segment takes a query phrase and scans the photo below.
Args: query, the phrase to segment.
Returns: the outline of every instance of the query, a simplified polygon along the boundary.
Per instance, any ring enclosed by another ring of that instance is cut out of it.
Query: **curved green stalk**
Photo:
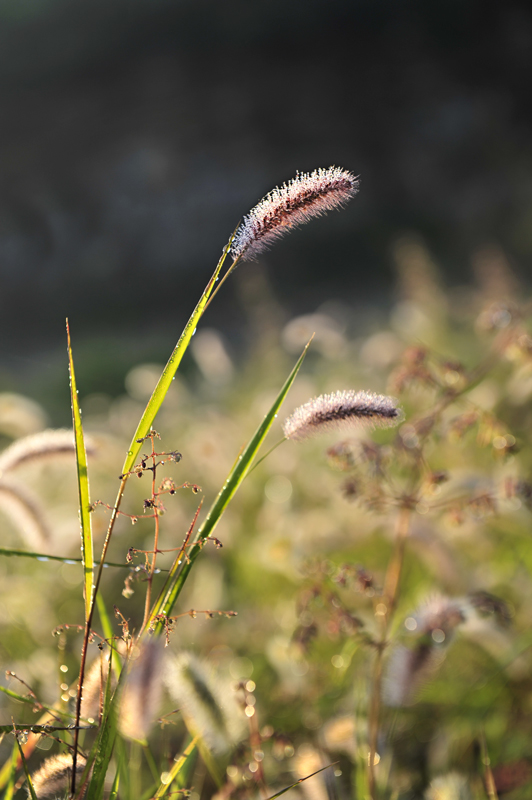
[[[233,235],[226,246],[215,270],[180,337],[150,398],[132,439],[122,470],[124,475],[131,471],[142,446],[143,439],[149,434],[154,420],[171,385],[177,370],[186,351],[198,324],[212,294],[233,240]]]

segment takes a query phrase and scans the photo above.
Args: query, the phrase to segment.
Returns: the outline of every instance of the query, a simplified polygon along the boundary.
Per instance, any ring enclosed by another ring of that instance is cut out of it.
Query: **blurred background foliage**
[[[316,331],[315,342],[287,402],[286,413],[318,393],[349,387],[396,392],[407,416],[400,429],[282,444],[247,479],[216,531],[222,550],[207,542],[177,610],[237,610],[234,618],[183,617],[170,637],[170,652],[192,652],[222,679],[243,682],[241,703],[252,703],[263,739],[261,768],[272,791],[337,759],[336,778],[314,778],[291,795],[320,799],[364,796],[369,688],[375,663],[371,641],[378,633],[377,597],[393,550],[397,510],[390,498],[415,475],[419,440],[424,439],[423,483],[415,499],[391,650],[387,657],[379,747],[384,798],[484,798],[481,751],[484,734],[498,787],[514,800],[528,796],[532,771],[529,730],[532,590],[530,579],[532,340],[530,336],[530,302],[499,251],[486,251],[477,286],[457,296],[445,292],[430,253],[415,239],[402,239],[397,249],[400,298],[373,332],[357,338],[332,314],[293,317],[279,326],[279,310],[266,294],[257,302],[255,317],[264,327],[248,360],[236,367],[219,330],[199,329],[192,343],[189,367],[175,382],[157,422],[162,450],[179,450],[184,459],[162,470],[176,481],[199,484],[207,502],[215,495],[240,449],[270,404],[310,329]],[[1,558],[1,662],[29,682],[41,701],[54,702],[75,679],[81,635],[72,628],[54,640],[51,629],[83,619],[80,566]],[[113,399],[99,392],[81,396],[85,427],[95,452],[90,459],[92,498],[112,503],[123,453],[162,365],[146,362],[128,371],[123,394]],[[44,552],[76,556],[79,552],[74,466],[43,460],[18,467],[16,479],[40,497],[52,531]],[[143,499],[151,493],[146,479],[129,481],[124,512],[140,517],[135,526],[124,516],[112,542],[109,560],[123,564],[129,547],[152,548],[153,525],[142,517]],[[142,620],[144,591],[141,573],[123,592],[127,570],[112,566],[106,571],[102,592],[109,609],[116,604],[133,630]],[[160,548],[179,547],[197,507],[198,496],[186,488],[165,499]],[[420,622],[445,639],[428,670],[401,671],[401,646],[413,648],[412,619]],[[227,766],[235,797],[252,797],[257,762],[241,730],[242,744]],[[179,719],[155,732],[154,751],[161,758],[184,746]],[[43,426],[44,413],[38,404],[16,405],[20,435]],[[199,762],[189,778],[197,798],[211,798],[216,791]],[[3,518],[4,545],[37,549]],[[3,713],[31,723],[32,711],[3,698]],[[92,515],[98,551],[109,513],[99,506]],[[460,389],[479,364],[485,365],[464,398],[445,393]],[[453,400],[431,425],[438,398]],[[379,477],[381,466],[391,474],[392,494]],[[173,554],[159,556],[158,566],[169,567]],[[453,618],[455,603],[463,610],[464,620]],[[272,444],[281,436],[280,423],[270,436]],[[176,705],[167,699],[165,714]]]

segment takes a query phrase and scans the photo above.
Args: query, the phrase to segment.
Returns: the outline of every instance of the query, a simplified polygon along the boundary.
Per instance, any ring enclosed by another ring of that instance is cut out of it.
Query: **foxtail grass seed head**
[[[164,649],[164,641],[160,638],[146,639],[138,648],[133,650],[120,703],[119,729],[126,738],[142,742],[146,740],[148,734],[158,715],[162,694],[163,685],[162,680]]]
[[[18,439],[0,454],[0,476],[30,462],[46,459],[53,459],[63,456],[73,456],[75,452],[75,443],[72,431],[67,429],[59,429],[55,430],[47,430]],[[85,443],[87,452],[91,454],[96,450],[91,437],[86,437]]]
[[[167,664],[166,683],[169,694],[178,704],[187,728],[194,735],[199,735],[209,750],[218,753],[224,753],[240,740],[246,728],[246,719],[237,701],[235,692],[230,683],[221,676],[214,674],[209,664],[199,659],[190,653],[181,652]]]
[[[468,777],[455,772],[451,772],[447,774],[440,776],[432,780],[424,795],[424,800],[472,800],[473,797],[469,783]]]
[[[49,758],[45,760],[38,771],[32,775],[31,779],[34,790],[38,800],[53,800],[67,796],[70,788],[72,772],[72,756],[69,754],[60,754]],[[76,762],[76,776],[81,777],[86,765],[86,761],[79,753]]]
[[[105,687],[109,673],[109,658],[101,653],[99,657],[94,660],[85,676],[83,687],[81,707],[81,717],[93,723],[99,718]],[[116,677],[113,672],[111,679],[112,687],[116,686]]]
[[[11,520],[20,532],[23,538],[29,547],[43,548],[51,541],[51,532],[45,518],[45,512],[38,498],[25,487],[7,479],[0,478],[0,508]]]
[[[383,427],[392,427],[402,419],[402,414],[393,398],[364,391],[347,390],[318,396],[296,409],[290,417],[286,419],[283,425],[283,431],[286,438],[300,441],[326,431],[341,431],[362,426]]]
[[[393,707],[405,706],[413,703],[420,688],[430,679],[445,657],[445,650],[450,643],[455,629],[466,620],[467,608],[462,600],[434,595],[413,614],[405,619],[405,627],[416,638],[412,647],[398,645],[392,652],[388,663],[383,686],[383,698],[386,704]]]
[[[298,173],[295,178],[268,193],[244,218],[235,235],[230,252],[233,259],[254,260],[258,254],[267,248],[277,239],[290,230],[303,224],[312,218],[342,206],[358,192],[359,181],[353,174],[339,167],[318,168],[310,173]]]

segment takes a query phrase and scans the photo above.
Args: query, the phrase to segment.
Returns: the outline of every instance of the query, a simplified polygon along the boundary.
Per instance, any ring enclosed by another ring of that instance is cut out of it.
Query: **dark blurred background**
[[[242,266],[209,313],[209,323],[223,330],[237,351],[246,329],[241,289],[245,270],[267,283],[288,314],[314,312],[325,299],[340,300],[352,309],[355,322],[364,307],[389,304],[394,285],[393,244],[406,233],[420,234],[449,284],[472,281],[472,263],[479,247],[500,246],[517,272],[526,278],[532,259],[532,117],[531,98],[532,12],[528,3],[468,0],[112,0],[0,0],[1,181],[0,186],[0,234],[1,324],[0,389],[46,395],[50,383],[62,382],[67,402],[64,318],[69,315],[80,370],[91,370],[91,391],[121,392],[125,371],[143,359],[164,361],[239,218],[275,185],[301,171],[336,164],[361,175],[361,194],[343,211],[314,222],[280,243],[256,265]]]

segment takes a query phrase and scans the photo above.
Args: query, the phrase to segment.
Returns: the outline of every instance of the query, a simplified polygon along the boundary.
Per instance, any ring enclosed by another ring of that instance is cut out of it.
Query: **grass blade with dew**
[[[72,413],[75,442],[79,500],[79,510],[81,530],[81,546],[84,574],[83,581],[85,608],[85,620],[89,619],[93,597],[94,560],[89,489],[87,458],[75,375],[69,325],[67,318],[66,325],[67,335]]]
[[[4,548],[0,547],[0,556],[13,557],[21,557],[32,558],[42,562],[49,561],[54,561],[68,564],[83,563],[83,559],[78,557],[70,557],[60,556],[43,553],[28,551],[18,550],[10,548]],[[126,563],[108,562],[107,561],[103,564],[108,567],[113,567],[131,569],[131,566]],[[97,561],[93,563],[98,566],[100,562]]]
[[[126,475],[131,471],[142,446],[143,439],[148,435],[157,414],[171,385],[177,370],[193,336],[215,286],[232,243],[234,234],[224,249],[219,262],[179,339],[166,365],[152,394],[135,432],[123,466],[122,474]]]
[[[312,340],[310,340],[306,346],[282,388],[268,412],[243,451],[238,457],[223,486],[209,511],[196,536],[196,542],[189,552],[186,560],[181,564],[180,559],[176,559],[170,571],[163,589],[152,610],[151,619],[161,614],[165,616],[170,615],[174,605],[185,582],[194,561],[201,549],[201,542],[213,533],[226,508],[250,469],[253,461],[273,423],[280,408],[297,375]]]
[[[27,780],[28,786],[28,790],[30,797],[34,800],[38,800],[33,786],[26,759],[21,745],[17,737],[15,737],[23,767]]]
[[[188,745],[181,756],[175,761],[171,769],[165,777],[165,783],[161,783],[152,799],[154,800],[158,800],[166,795],[173,781],[175,781],[181,771],[185,766],[188,760],[193,757],[196,747],[198,737],[194,737]]]

